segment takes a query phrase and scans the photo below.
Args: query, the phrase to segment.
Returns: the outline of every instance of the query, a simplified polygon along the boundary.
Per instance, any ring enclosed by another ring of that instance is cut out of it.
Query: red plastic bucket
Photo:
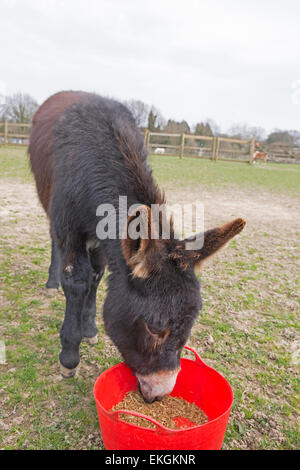
[[[94,387],[94,393],[99,419],[100,427],[105,448],[109,450],[213,450],[221,449],[233,400],[233,393],[229,384],[223,376],[211,367],[207,366],[192,348],[186,346],[185,348],[193,352],[196,360],[181,358],[181,369],[178,375],[176,383],[171,395],[181,397],[190,402],[194,403],[204,411],[208,418],[208,422],[199,426],[175,430],[168,429],[149,417],[128,410],[108,411],[114,406],[121,401],[128,391],[137,390],[137,380],[125,363],[121,363],[107,370],[98,377]],[[146,428],[122,421],[122,413],[130,414],[145,418],[156,425],[156,429]]]

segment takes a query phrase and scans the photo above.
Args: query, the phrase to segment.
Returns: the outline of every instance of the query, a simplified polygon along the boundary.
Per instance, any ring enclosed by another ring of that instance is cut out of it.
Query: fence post
[[[184,155],[184,146],[185,134],[183,133],[181,134],[180,149],[180,159],[182,159]]]
[[[216,141],[215,156],[215,161],[217,161],[219,152],[219,146],[220,144],[219,137],[216,137]]]
[[[144,144],[146,147],[147,141],[149,130],[147,129],[145,129],[144,136]]]
[[[212,154],[211,159],[214,160],[216,159],[216,144],[217,138],[218,137],[214,136],[212,142]]]
[[[146,148],[148,154],[149,150],[149,146],[150,136],[150,131],[147,129],[145,132],[144,140],[144,144]]]
[[[8,123],[6,119],[4,122],[4,145],[8,144],[7,143],[8,131]]]
[[[255,150],[255,142],[256,142],[254,137],[253,137],[250,142],[249,157],[249,164],[252,164],[253,162],[253,157]]]

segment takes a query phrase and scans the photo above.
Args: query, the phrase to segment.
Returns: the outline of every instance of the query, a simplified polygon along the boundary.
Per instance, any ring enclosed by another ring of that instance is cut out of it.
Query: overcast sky
[[[274,128],[300,129],[300,0],[225,0],[149,0],[0,0],[0,92],[10,94],[19,91],[30,93],[40,103],[54,92],[64,89],[80,89],[124,99],[139,99],[160,109],[165,118],[186,119],[190,125],[209,117],[215,120],[224,131],[237,122],[264,127],[269,131]]]

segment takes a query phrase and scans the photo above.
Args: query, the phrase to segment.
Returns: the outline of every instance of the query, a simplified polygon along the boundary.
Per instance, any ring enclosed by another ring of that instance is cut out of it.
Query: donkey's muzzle
[[[164,396],[169,395],[172,391],[175,385],[178,373],[180,369],[178,369],[170,371],[171,370],[166,370],[146,375],[136,374],[138,381],[140,391],[144,399],[147,403],[151,403],[157,400],[161,400]]]

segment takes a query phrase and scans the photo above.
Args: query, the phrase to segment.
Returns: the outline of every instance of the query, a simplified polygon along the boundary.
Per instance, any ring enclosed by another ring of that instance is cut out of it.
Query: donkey
[[[169,238],[163,239],[161,232],[162,215],[155,227],[157,236],[130,237],[129,226],[139,218],[140,234],[155,224],[151,210],[151,204],[165,204],[165,196],[155,183],[147,163],[147,153],[139,130],[130,111],[119,102],[81,91],[62,91],[48,98],[34,115],[29,148],[31,167],[35,178],[38,196],[49,219],[52,244],[52,251],[47,288],[57,289],[60,282],[66,298],[65,315],[60,334],[62,348],[59,356],[61,372],[64,378],[74,377],[80,361],[79,346],[84,339],[93,344],[97,342],[96,311],[96,292],[106,266],[109,270],[107,294],[103,310],[106,331],[137,378],[140,391],[146,402],[158,400],[172,391],[180,368],[180,354],[188,338],[195,319],[202,305],[199,282],[195,272],[205,260],[214,254],[243,229],[246,221],[238,219],[204,233],[204,242],[201,249],[186,249],[186,240],[181,240],[175,235],[172,223]],[[119,195],[127,196],[128,205],[137,207],[136,212],[126,217],[125,232],[118,226],[118,237],[99,239],[96,234],[98,219],[96,212],[99,204],[111,204],[119,216]]]

